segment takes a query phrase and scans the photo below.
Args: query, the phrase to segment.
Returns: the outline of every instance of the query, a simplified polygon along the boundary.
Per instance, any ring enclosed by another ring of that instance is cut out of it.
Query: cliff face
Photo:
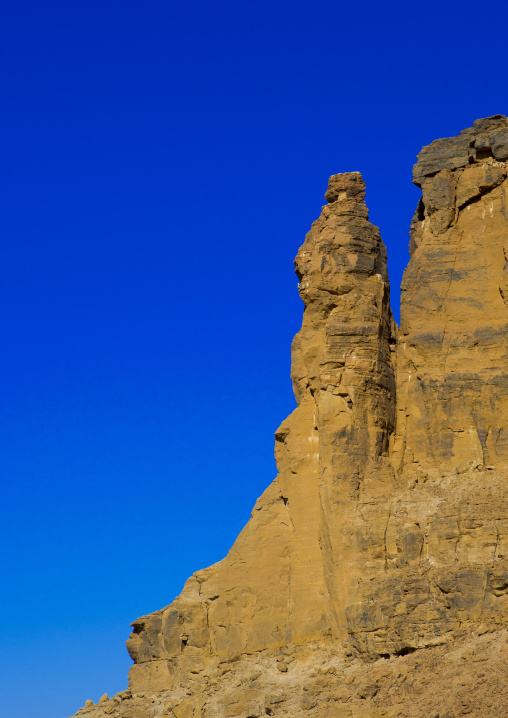
[[[414,182],[422,188],[422,197],[412,222],[410,247],[412,255],[402,283],[401,324],[398,352],[398,427],[393,454],[397,466],[414,467],[433,472],[505,464],[508,458],[507,326],[508,276],[507,190],[508,128],[505,116],[498,116],[477,121],[455,138],[436,141],[421,151],[414,169]]]
[[[364,183],[359,172],[331,176],[321,215],[313,225],[294,262],[305,307],[303,322],[292,346],[292,379],[298,406],[275,433],[278,476],[256,503],[252,517],[223,561],[190,577],[181,595],[169,607],[134,622],[128,648],[133,660],[128,691],[81,710],[79,716],[130,718],[189,718],[277,716],[428,716],[428,711],[481,716],[489,701],[506,702],[508,602],[508,372],[507,193],[508,123],[504,115],[480,120],[457,137],[437,141],[422,150],[414,169],[414,181],[423,191],[411,227],[411,260],[403,279],[400,332],[391,317],[385,249],[378,230],[368,220]],[[489,676],[481,675],[477,664],[487,662]],[[421,665],[418,681],[412,674]]]

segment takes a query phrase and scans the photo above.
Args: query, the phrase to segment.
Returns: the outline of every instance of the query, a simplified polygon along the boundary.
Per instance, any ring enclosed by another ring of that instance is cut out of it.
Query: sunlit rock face
[[[323,635],[346,639],[345,597],[359,568],[354,566],[355,555],[348,523],[359,495],[361,482],[370,475],[393,477],[387,454],[395,417],[395,380],[391,358],[394,326],[390,312],[386,252],[378,229],[368,221],[364,181],[358,172],[331,177],[322,213],[311,229],[295,260],[300,293],[305,305],[302,328],[295,338],[292,350],[292,376],[298,407],[276,432],[275,454],[280,474],[255,505],[252,517],[224,561],[191,577],[179,599],[164,611],[137,621],[127,647],[137,664],[131,676],[144,672],[146,663],[175,659],[201,662],[215,656],[223,658],[315,639]]]
[[[385,248],[378,229],[368,221],[363,178],[356,172],[331,176],[321,212],[294,260],[305,314],[292,348],[292,379],[298,407],[274,433],[278,475],[255,505],[251,518],[224,560],[193,575],[172,605],[135,621],[128,646],[133,662],[128,690],[78,712],[90,718],[254,718],[265,715],[318,718],[439,717],[504,715],[508,694],[508,373],[507,193],[508,123],[503,115],[479,120],[456,137],[438,140],[420,151],[413,178],[423,193],[411,225],[411,260],[403,279],[400,331],[391,316]]]
[[[414,169],[414,182],[422,188],[422,197],[414,217],[411,230],[411,259],[402,283],[401,326],[397,355],[398,405],[397,431],[393,453],[397,467],[420,468],[426,472],[459,471],[474,467],[505,465],[508,458],[508,236],[507,230],[508,202],[507,164],[508,156],[508,125],[504,115],[477,121],[457,137],[437,140],[421,151]]]

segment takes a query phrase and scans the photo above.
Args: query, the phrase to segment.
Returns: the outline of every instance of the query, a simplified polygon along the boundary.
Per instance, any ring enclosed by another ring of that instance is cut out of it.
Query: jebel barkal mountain
[[[251,518],[224,560],[193,575],[172,605],[136,620],[127,645],[133,660],[128,689],[95,705],[90,702],[76,714],[83,718],[257,718],[264,716],[296,718],[441,718],[507,716],[508,706],[508,120],[500,114],[475,122],[456,137],[437,140],[419,152],[413,180],[423,192],[411,224],[410,261],[402,281],[401,328],[396,327],[390,309],[386,251],[378,229],[369,222],[363,178],[358,171],[331,176],[322,209],[294,261],[305,314],[292,348],[292,379],[298,406],[275,432],[275,452],[279,474],[256,503]]]

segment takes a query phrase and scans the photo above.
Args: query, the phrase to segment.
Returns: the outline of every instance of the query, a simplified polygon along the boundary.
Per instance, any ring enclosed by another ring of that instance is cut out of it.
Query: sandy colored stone
[[[165,659],[181,659],[188,665],[199,660],[205,666],[213,655],[224,658],[285,645],[290,641],[301,643],[325,635],[345,639],[347,632],[344,596],[359,569],[349,564],[354,552],[344,519],[345,507],[354,506],[362,480],[371,472],[392,482],[393,472],[387,458],[389,436],[395,424],[394,398],[395,384],[390,347],[394,326],[390,311],[385,248],[376,227],[370,224],[364,198],[366,188],[359,172],[331,177],[327,196],[330,200],[309,233],[295,261],[301,296],[305,304],[303,324],[293,343],[292,376],[298,407],[276,432],[275,454],[280,474],[255,505],[252,517],[223,562],[197,573],[188,581],[181,596],[168,609],[137,620],[127,648],[138,665]],[[136,669],[130,678],[138,680]],[[343,522],[343,531],[334,529]]]
[[[402,282],[401,325],[397,349],[397,425],[392,454],[396,468],[422,468],[434,471],[460,471],[473,466],[504,466],[508,458],[508,288],[507,259],[508,245],[507,214],[508,188],[506,164],[490,156],[452,170],[447,168],[421,180],[420,161],[415,167],[415,175],[421,183],[423,195],[412,229],[412,256]],[[458,137],[474,137],[474,127]],[[456,139],[440,141],[442,150],[448,141],[453,148]],[[420,153],[423,158],[434,143]],[[505,122],[505,118],[497,117],[496,122]]]
[[[90,718],[256,718],[260,716],[326,718],[456,718],[465,714],[476,718],[505,715],[508,698],[508,219],[508,122],[502,114],[479,120],[455,137],[437,140],[420,152],[413,179],[423,192],[411,224],[410,262],[403,278],[400,331],[391,316],[385,248],[377,228],[368,221],[364,182],[359,172],[331,176],[324,206],[294,261],[304,308],[303,324],[292,345],[292,380],[298,408],[275,431],[275,453],[279,474],[255,505],[251,518],[224,560],[193,575],[172,605],[136,620],[127,646],[133,660],[128,691],[77,712]]]

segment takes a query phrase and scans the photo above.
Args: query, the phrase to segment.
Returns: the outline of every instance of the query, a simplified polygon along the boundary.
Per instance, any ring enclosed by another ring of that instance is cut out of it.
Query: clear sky
[[[320,209],[329,174],[359,169],[367,181],[367,205],[388,247],[394,311],[398,312],[398,287],[407,258],[408,228],[420,192],[410,182],[416,152],[435,138],[456,134],[478,117],[508,112],[506,45],[508,4],[502,1],[348,2],[239,0],[36,2],[3,3],[0,26],[1,167],[0,358],[1,402],[0,467],[2,511],[0,714],[6,718],[65,718],[90,699],[125,689],[130,661],[124,646],[132,619],[169,604],[192,572],[221,559],[248,518],[253,502],[274,477],[273,432],[294,406],[289,376],[291,339],[300,326],[302,309],[291,261]]]

